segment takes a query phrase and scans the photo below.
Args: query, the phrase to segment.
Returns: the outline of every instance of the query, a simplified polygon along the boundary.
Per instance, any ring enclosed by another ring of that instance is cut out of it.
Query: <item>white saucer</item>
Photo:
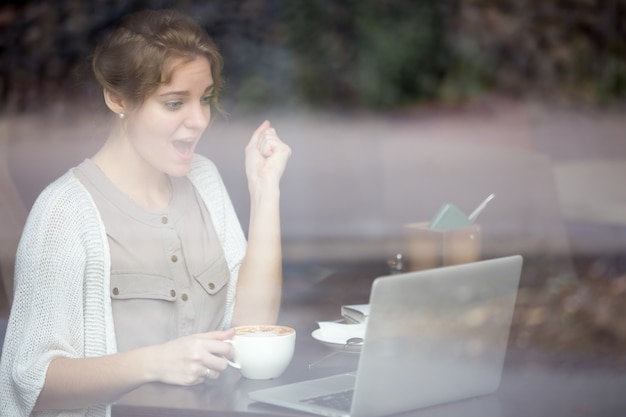
[[[361,344],[354,344],[346,346],[345,344],[345,340],[340,339],[326,338],[322,335],[321,329],[318,328],[311,333],[312,337],[320,342],[325,345],[332,349],[337,350],[354,353],[359,353],[361,350]]]

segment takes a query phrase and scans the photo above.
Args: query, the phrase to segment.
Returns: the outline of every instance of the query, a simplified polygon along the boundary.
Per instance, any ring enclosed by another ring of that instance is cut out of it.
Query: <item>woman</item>
[[[224,341],[233,336],[232,326],[245,323],[274,323],[278,315],[282,285],[279,210],[279,182],[291,152],[267,121],[258,126],[246,148],[246,167],[251,203],[247,243],[219,174],[211,162],[193,152],[208,123],[221,86],[222,60],[214,45],[196,22],[174,11],[146,11],[130,15],[121,22],[97,48],[93,58],[94,74],[103,87],[105,104],[118,117],[101,150],[46,188],[33,207],[18,249],[15,294],[0,370],[0,415],[23,416],[34,414],[57,415],[61,409],[70,415],[98,416],[110,414],[109,404],[136,387],[152,381],[182,385],[198,384],[207,378],[218,378],[232,355],[232,346]]]

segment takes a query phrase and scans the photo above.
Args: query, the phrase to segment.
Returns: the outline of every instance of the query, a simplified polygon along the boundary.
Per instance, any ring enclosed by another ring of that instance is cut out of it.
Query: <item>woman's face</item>
[[[143,162],[155,169],[173,176],[182,176],[188,173],[196,145],[209,123],[211,114],[210,103],[213,92],[213,81],[210,64],[205,57],[198,57],[191,61],[176,57],[166,64],[165,70],[174,68],[170,82],[160,87],[152,94],[147,97],[141,106],[126,119],[126,133],[132,147]]]

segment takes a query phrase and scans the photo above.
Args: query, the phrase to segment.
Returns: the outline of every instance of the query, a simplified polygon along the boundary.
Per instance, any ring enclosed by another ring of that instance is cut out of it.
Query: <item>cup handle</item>
[[[230,366],[236,369],[241,369],[241,365],[234,361],[228,360],[230,359],[225,358],[229,366]],[[224,340],[225,343],[229,343],[230,344],[234,347],[235,346],[232,340]]]

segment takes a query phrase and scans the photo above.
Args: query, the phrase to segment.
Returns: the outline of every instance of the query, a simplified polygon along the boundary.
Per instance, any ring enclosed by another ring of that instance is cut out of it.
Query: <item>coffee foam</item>
[[[241,326],[236,328],[236,334],[240,336],[260,337],[269,336],[283,336],[291,334],[295,331],[290,328],[285,326],[263,325],[255,325],[253,326]]]

